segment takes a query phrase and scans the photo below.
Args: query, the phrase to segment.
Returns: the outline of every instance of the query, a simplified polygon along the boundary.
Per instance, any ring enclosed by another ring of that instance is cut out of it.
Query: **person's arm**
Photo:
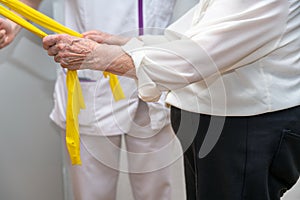
[[[199,6],[195,12],[195,18],[188,16],[178,21],[172,29],[167,31],[166,40],[162,44],[151,45],[151,36],[147,37],[140,45],[138,40],[129,41],[124,48],[127,54],[121,51],[119,47],[109,45],[103,46],[99,46],[98,50],[90,54],[100,63],[85,65],[81,65],[78,61],[76,69],[84,69],[86,68],[112,72],[113,73],[127,75],[126,70],[131,71],[135,66],[138,80],[138,88],[141,96],[144,100],[149,101],[156,100],[162,91],[174,90],[202,80],[209,76],[225,73],[227,71],[246,65],[259,59],[271,52],[275,48],[285,29],[289,3],[285,1],[272,0],[256,1],[230,0],[225,3],[221,0],[212,0],[210,1],[201,1]],[[43,43],[46,44],[48,52],[55,49],[51,54],[59,58],[63,67],[71,68],[72,64],[64,53],[54,46],[62,46],[63,39],[56,36],[51,36],[52,43],[47,36]],[[192,26],[186,29],[184,25],[192,22]],[[128,63],[123,67],[121,60]],[[167,35],[171,35],[169,42]],[[110,52],[112,56],[108,56],[107,52]],[[106,61],[101,63],[101,59]],[[110,64],[115,62],[115,66]],[[176,34],[176,31],[182,32]],[[128,45],[133,47],[127,48]],[[131,65],[133,60],[134,66]]]
[[[87,69],[106,71],[114,73],[114,74],[126,76],[134,78],[135,76],[134,64],[133,63],[130,56],[124,52],[121,46],[115,45],[102,44],[97,42],[90,39],[74,37],[69,35],[63,34],[53,34],[55,35],[50,35],[43,38],[43,47],[48,51],[48,55],[53,56],[55,61],[61,64],[62,67],[70,69],[70,70]]]
[[[146,101],[155,101],[160,95],[162,91],[176,90],[195,82],[204,81],[206,77],[215,76],[221,76],[227,72],[246,65],[261,59],[277,48],[282,36],[286,30],[286,24],[290,2],[286,1],[269,0],[261,1],[251,1],[233,0],[225,2],[221,0],[215,0],[213,1],[201,1],[199,10],[196,10],[192,25],[190,29],[184,29],[184,24],[190,21],[186,21],[168,31],[175,32],[181,28],[182,30],[180,39],[174,39],[169,42],[156,45],[146,45],[150,43],[146,40],[144,46],[136,44],[136,48],[131,47],[127,52],[131,55],[136,67],[136,75],[138,79],[138,88],[140,97]]]
[[[21,29],[21,26],[8,19],[0,18],[0,49],[5,47],[11,43],[14,39]],[[24,3],[36,9],[38,8],[41,2],[41,0],[20,0]]]
[[[82,34],[84,38],[90,39],[97,42],[98,43],[113,45],[120,45],[120,46],[125,44],[132,38],[120,36],[116,35],[114,35],[97,30],[92,30],[82,33]]]

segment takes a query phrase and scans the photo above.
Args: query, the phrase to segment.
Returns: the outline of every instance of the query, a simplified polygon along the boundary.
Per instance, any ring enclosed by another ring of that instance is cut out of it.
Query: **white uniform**
[[[157,103],[145,103],[139,100],[135,81],[124,77],[118,77],[127,99],[115,102],[113,98],[108,79],[103,77],[102,72],[87,70],[83,70],[78,72],[87,109],[81,111],[79,118],[81,141],[81,148],[82,166],[71,166],[73,187],[75,198],[84,200],[115,199],[117,182],[119,171],[129,171],[132,188],[135,199],[148,200],[176,199],[181,200],[185,199],[185,192],[172,191],[175,181],[171,179],[175,164],[182,164],[180,146],[170,125],[169,116],[169,111],[162,100]],[[115,0],[109,2],[102,0],[65,0],[65,25],[79,32],[90,30],[99,30],[110,33],[134,36],[138,35],[139,19],[141,12],[138,8],[138,0],[130,1]],[[162,28],[167,26],[171,18],[175,0],[162,1],[158,0],[148,0],[143,2],[143,25],[154,29],[144,30],[153,33],[162,32]],[[65,115],[67,95],[64,70],[60,70],[57,79],[54,96],[55,103],[54,108],[50,116],[55,123],[65,130]],[[128,154],[128,169],[119,169],[119,161],[121,137],[124,133]],[[180,183],[175,190],[184,190],[183,171],[181,167],[176,173],[177,178]]]
[[[133,119],[139,100],[137,93],[136,82],[130,78],[119,77],[126,99],[121,101],[115,102],[109,85],[108,78],[104,78],[101,72],[97,72],[90,70],[82,70],[78,72],[79,77],[87,80],[81,81],[81,85],[87,109],[81,111],[79,116],[80,130],[80,134],[93,135],[119,135],[128,132],[130,126],[129,119]],[[127,2],[121,1],[96,1],[66,0],[65,11],[65,24],[69,27],[79,32],[95,29],[114,34],[136,36],[138,33],[138,9],[137,0]],[[172,12],[175,0],[171,0],[164,2],[156,0],[151,1],[144,1],[144,18],[144,27],[152,27],[151,32],[160,30],[162,33],[162,28],[167,26],[172,16]],[[60,126],[65,129],[65,114],[67,94],[65,84],[65,75],[61,69],[59,74],[55,89],[55,105],[50,118]],[[162,101],[159,103],[152,103],[148,106],[151,111],[152,125],[158,130],[166,124],[166,115],[167,109]]]

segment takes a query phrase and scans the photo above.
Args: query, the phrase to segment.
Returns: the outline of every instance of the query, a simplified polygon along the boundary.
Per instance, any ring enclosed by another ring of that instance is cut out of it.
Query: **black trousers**
[[[187,195],[187,200],[279,200],[282,195],[295,184],[299,176],[300,170],[300,107],[296,107],[280,111],[248,117],[218,117],[188,112],[172,107],[171,112],[172,125],[180,140],[184,150],[185,173],[186,177]]]

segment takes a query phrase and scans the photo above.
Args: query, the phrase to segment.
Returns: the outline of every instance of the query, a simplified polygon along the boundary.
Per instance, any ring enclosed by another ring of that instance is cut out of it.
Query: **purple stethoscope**
[[[138,0],[138,25],[139,35],[143,35],[144,33],[144,22],[143,15],[144,17],[143,12],[143,0]],[[82,82],[97,82],[94,80],[92,80],[88,78],[80,77],[79,76],[79,81]],[[65,74],[66,74],[66,70],[64,69],[62,69],[64,73]]]

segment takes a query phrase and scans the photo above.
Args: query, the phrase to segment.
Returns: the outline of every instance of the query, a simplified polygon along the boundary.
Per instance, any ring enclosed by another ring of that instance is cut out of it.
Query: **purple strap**
[[[143,0],[138,0],[138,9],[139,25],[139,35],[143,35],[144,34],[144,30],[142,29],[144,29],[144,25],[143,22],[144,24],[143,17]]]

